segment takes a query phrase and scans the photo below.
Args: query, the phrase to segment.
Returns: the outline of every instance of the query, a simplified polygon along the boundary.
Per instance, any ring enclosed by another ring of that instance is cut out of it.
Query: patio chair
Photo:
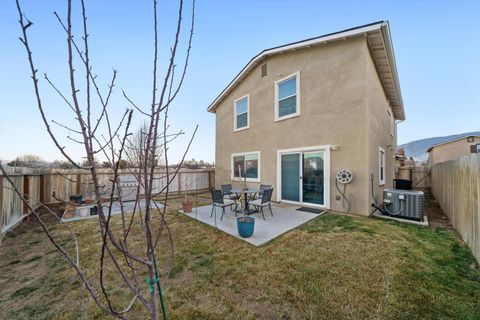
[[[248,199],[252,201],[254,200],[261,199],[262,193],[264,190],[271,189],[272,187],[272,185],[269,185],[261,184],[259,188],[260,192],[254,194]]]
[[[230,207],[231,211],[235,211],[235,217],[236,215],[237,204],[235,200],[229,199],[225,199],[222,190],[214,189],[212,187],[211,191],[212,201],[212,207],[211,218],[213,215],[214,209],[215,211],[217,206],[218,207],[222,208],[222,212],[221,221],[223,218],[223,216],[225,212],[225,207]],[[232,206],[235,206],[235,209],[232,210]]]
[[[221,191],[222,189],[224,199],[228,199],[236,201],[240,198],[240,196],[236,194],[232,193],[232,185],[230,184],[222,184],[221,187]],[[237,205],[238,207],[238,204]]]
[[[262,191],[261,198],[250,202],[251,206],[252,205],[258,210],[262,213],[263,218],[265,221],[265,218],[263,208],[269,206],[267,207],[271,210],[270,211],[273,218],[273,212],[271,206],[271,200],[273,192],[273,188],[271,188]]]

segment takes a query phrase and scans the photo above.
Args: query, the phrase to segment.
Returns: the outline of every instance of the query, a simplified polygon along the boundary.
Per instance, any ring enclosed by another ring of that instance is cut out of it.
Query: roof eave
[[[381,26],[382,33],[384,40],[387,54],[389,59],[392,63],[390,65],[390,69],[394,83],[396,94],[398,101],[400,112],[394,119],[403,121],[407,119],[406,118],[404,108],[402,95],[400,85],[396,63],[391,37],[388,21],[382,23],[382,28]]]

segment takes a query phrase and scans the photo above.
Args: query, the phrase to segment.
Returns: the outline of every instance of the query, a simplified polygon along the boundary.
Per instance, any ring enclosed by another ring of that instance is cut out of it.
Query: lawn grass
[[[181,200],[174,200],[169,207],[168,219],[175,243],[173,268],[170,274],[161,276],[169,315],[174,319],[426,319],[480,319],[480,272],[471,253],[453,230],[424,228],[388,221],[343,215],[325,214],[261,247],[255,247],[177,213]],[[102,319],[107,317],[97,309],[67,264],[50,244],[37,225],[25,225],[17,228],[5,238],[0,250],[0,319]],[[85,220],[69,224],[78,235],[81,247],[81,263],[88,276],[94,276],[94,268],[98,267],[98,228],[95,220]],[[114,304],[120,307],[128,301],[129,294],[120,287],[112,266],[107,265],[108,290],[116,295]],[[64,243],[68,236],[61,226],[54,225],[54,232]],[[160,265],[164,270],[167,263],[168,252],[158,251]],[[136,303],[133,318],[146,318],[140,305]],[[133,239],[130,245],[133,249],[141,245],[141,238]],[[118,229],[121,217],[115,217],[111,219]]]

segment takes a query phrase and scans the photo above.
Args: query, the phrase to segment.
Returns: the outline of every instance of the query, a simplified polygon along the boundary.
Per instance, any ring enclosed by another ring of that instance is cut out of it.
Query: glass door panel
[[[301,153],[296,153],[292,154],[281,154],[281,196],[282,200],[286,200],[298,202],[300,201],[300,159]]]
[[[317,152],[311,152],[303,154],[303,177],[302,182],[303,192],[303,202],[308,203],[324,205],[324,151],[319,151]]]

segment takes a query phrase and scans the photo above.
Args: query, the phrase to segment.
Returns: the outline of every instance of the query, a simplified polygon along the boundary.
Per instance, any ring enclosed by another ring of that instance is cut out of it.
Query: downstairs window
[[[240,180],[246,177],[247,181],[260,181],[260,152],[254,152],[250,153],[232,154],[232,180]]]

